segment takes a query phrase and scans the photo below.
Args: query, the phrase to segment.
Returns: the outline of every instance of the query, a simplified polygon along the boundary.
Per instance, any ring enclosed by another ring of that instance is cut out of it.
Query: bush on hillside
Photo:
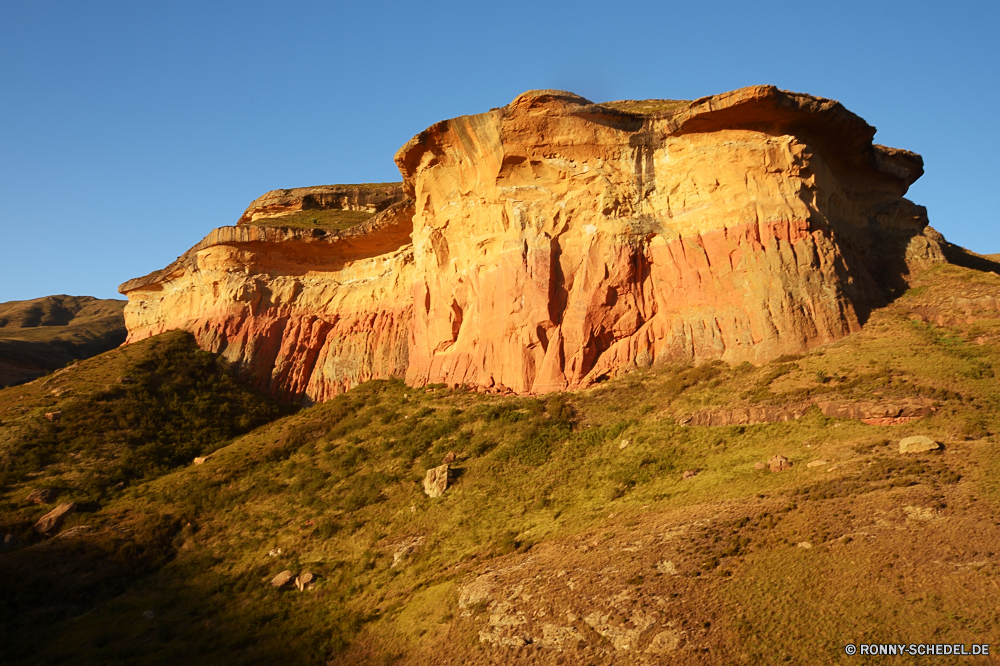
[[[209,454],[230,439],[281,416],[290,410],[238,382],[224,361],[198,348],[189,332],[172,332],[153,340],[145,355],[127,369],[126,381],[85,398],[65,408],[58,422],[39,421],[17,440],[0,465],[0,486],[17,483],[57,461],[66,461],[84,469],[84,491],[95,500],[110,486],[151,478],[190,461],[196,456]]]

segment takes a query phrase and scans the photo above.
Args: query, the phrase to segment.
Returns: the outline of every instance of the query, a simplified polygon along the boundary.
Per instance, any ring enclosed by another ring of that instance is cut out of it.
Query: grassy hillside
[[[124,322],[123,312],[126,301],[59,295],[30,300],[0,303],[0,386],[19,384],[62,367],[71,362],[96,355],[117,347],[125,341],[127,333]]]
[[[369,382],[336,399],[266,423],[278,413],[212,371],[211,390],[185,379],[174,403],[182,411],[193,396],[212,395],[201,409],[156,416],[158,426],[134,432],[123,415],[86,446],[83,426],[48,434],[44,411],[73,409],[41,382],[0,391],[0,446],[5,462],[6,529],[24,537],[0,557],[0,639],[8,663],[416,664],[420,663],[711,664],[842,663],[845,643],[1000,643],[1000,517],[1000,393],[995,372],[1000,371],[1000,276],[947,264],[918,276],[913,290],[872,316],[861,334],[763,366],[714,364],[637,370],[576,394],[504,398],[442,387],[411,389],[398,382]],[[81,414],[144,412],[165,401],[107,385],[126,373],[142,384],[194,361],[213,369],[214,361],[188,347],[185,363],[158,361],[184,340],[167,336],[93,358],[54,378],[83,397]],[[59,486],[62,500],[82,503],[58,538],[42,541],[24,530],[51,507],[25,504],[29,488]],[[933,409],[929,415],[886,427],[822,414],[831,405],[892,409],[911,400]],[[771,423],[693,426],[689,417],[752,408],[772,419],[789,418],[789,406],[801,406],[801,418]],[[441,498],[428,499],[419,482],[451,452],[456,453],[453,484]],[[89,484],[87,471],[114,470],[161,432],[153,451],[124,472],[122,487]],[[900,455],[898,439],[919,433],[945,443],[942,452]],[[273,588],[270,580],[284,570],[316,575],[312,589]],[[46,459],[28,463],[27,436],[45,442]],[[777,454],[793,464],[777,474],[755,467]],[[186,462],[221,445],[204,464]],[[76,463],[76,452],[91,451],[88,463]],[[190,439],[177,419],[193,424]]]

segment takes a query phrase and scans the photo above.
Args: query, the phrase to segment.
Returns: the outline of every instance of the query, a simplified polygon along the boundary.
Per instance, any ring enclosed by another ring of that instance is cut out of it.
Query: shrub
[[[237,381],[227,363],[198,348],[191,334],[177,331],[154,338],[143,356],[126,369],[131,381],[108,388],[65,407],[58,423],[39,420],[14,443],[1,465],[0,475],[6,484],[16,483],[71,453],[79,454],[81,461],[105,459],[84,490],[95,500],[109,487],[123,481],[132,482],[160,475],[199,456],[213,452],[228,440],[291,411]]]

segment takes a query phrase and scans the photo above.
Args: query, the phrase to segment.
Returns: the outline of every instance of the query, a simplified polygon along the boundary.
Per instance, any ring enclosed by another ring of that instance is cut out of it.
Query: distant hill
[[[124,342],[127,334],[123,313],[127,301],[100,299],[88,296],[55,295],[29,300],[0,303],[0,386],[17,385],[64,366],[73,361],[88,358],[117,347]]]

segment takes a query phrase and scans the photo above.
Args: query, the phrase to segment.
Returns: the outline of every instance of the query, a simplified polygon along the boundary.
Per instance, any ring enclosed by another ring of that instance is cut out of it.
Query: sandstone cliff
[[[282,397],[322,401],[366,380],[404,375],[407,364],[407,339],[412,310],[409,295],[413,277],[413,251],[410,243],[412,208],[405,201],[390,207],[368,222],[345,232],[243,226],[218,228],[167,268],[123,284],[119,290],[129,296],[126,318],[130,325],[129,342],[177,328],[191,330],[202,347],[219,353],[239,365],[258,387]]]
[[[910,271],[945,258],[923,209],[902,197],[923,171],[919,155],[872,144],[875,129],[836,102],[761,85],[690,102],[622,102],[599,105],[562,91],[528,91],[503,108],[438,123],[413,138],[396,155],[407,197],[360,226],[344,232],[241,227],[217,229],[169,268],[122,285],[131,342],[173,327],[192,330],[202,345],[239,363],[265,389],[297,399],[322,400],[365,379],[403,375],[413,385],[443,382],[497,391],[538,392],[578,388],[626,369],[670,361],[760,361],[810,348],[859,330],[869,312],[903,290]],[[253,219],[253,210],[277,211],[283,197],[271,192],[252,204],[240,223]]]

